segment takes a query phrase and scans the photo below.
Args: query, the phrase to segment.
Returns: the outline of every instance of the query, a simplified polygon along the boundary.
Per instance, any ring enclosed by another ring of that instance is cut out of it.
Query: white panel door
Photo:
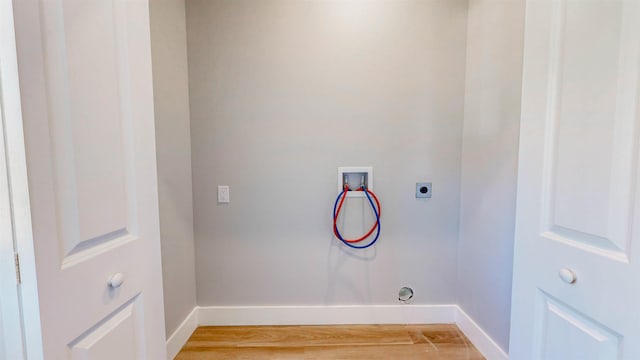
[[[166,358],[165,351],[156,176],[148,4],[146,0],[34,0],[14,2],[19,69],[38,284],[45,359],[122,360]]]
[[[512,359],[586,360],[591,359],[640,359],[640,228],[638,186],[638,142],[640,43],[640,2],[633,0],[531,0],[527,2],[526,17],[519,174],[510,353]]]

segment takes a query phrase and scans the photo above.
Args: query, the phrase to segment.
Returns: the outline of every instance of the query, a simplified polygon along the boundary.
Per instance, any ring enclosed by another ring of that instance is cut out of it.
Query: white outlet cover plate
[[[342,191],[343,181],[345,173],[367,173],[367,183],[368,189],[372,191],[374,190],[373,173],[373,166],[346,166],[344,167],[338,167],[337,186],[338,193]],[[365,197],[364,193],[359,191],[351,191],[347,193],[347,197]]]
[[[217,191],[218,199],[218,203],[229,203],[230,201],[230,191],[229,186],[218,186],[218,193]]]

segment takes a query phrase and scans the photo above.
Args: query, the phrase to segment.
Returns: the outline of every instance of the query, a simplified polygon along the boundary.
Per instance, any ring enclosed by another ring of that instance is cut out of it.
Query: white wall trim
[[[199,311],[199,307],[196,306],[166,341],[167,353],[167,359],[170,360],[174,359],[181,349],[186,343],[195,330],[199,325],[198,317]]]
[[[173,359],[178,353],[198,326],[230,326],[253,325],[310,325],[355,324],[422,324],[455,323],[483,355],[489,360],[508,360],[508,356],[492,338],[457,305],[448,305],[358,305],[336,306],[221,306],[195,307],[174,333],[167,339],[167,349],[168,359]]]
[[[455,322],[460,329],[479,351],[489,360],[508,360],[508,354],[469,316],[458,306],[456,304],[456,317]]]
[[[347,306],[222,306],[200,307],[199,318],[200,325],[319,325],[342,324],[386,324],[451,323],[455,322],[456,305],[349,305]]]

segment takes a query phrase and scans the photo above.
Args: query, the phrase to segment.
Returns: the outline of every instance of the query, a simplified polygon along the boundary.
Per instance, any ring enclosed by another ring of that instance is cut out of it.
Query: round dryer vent
[[[398,300],[402,302],[405,302],[409,300],[413,297],[414,293],[414,291],[409,287],[401,287],[398,294]]]

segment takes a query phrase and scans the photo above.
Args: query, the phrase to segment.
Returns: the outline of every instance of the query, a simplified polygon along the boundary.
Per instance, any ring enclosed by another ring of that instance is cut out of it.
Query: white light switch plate
[[[218,198],[218,203],[229,203],[230,201],[230,191],[229,186],[218,186],[218,190],[217,194]]]

